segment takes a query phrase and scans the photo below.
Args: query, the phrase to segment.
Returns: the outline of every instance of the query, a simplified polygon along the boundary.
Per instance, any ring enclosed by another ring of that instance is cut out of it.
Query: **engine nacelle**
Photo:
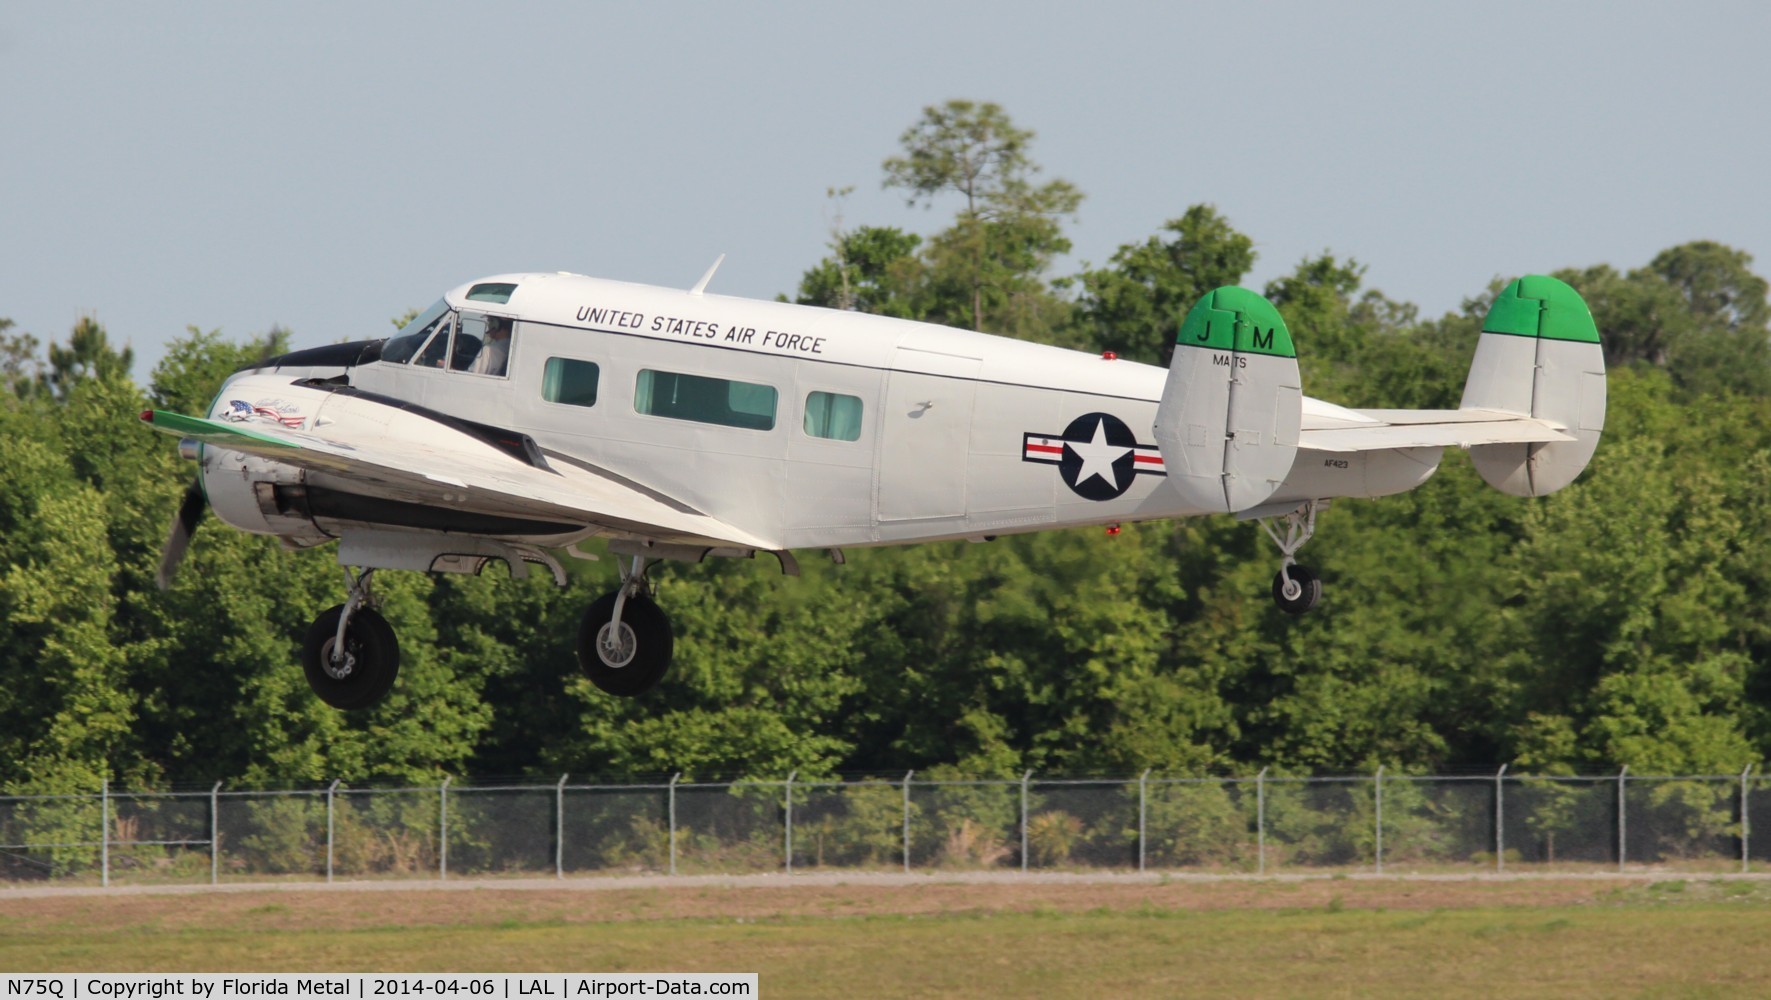
[[[316,544],[334,537],[321,530],[305,512],[292,508],[282,499],[305,488],[305,471],[282,463],[213,447],[203,449],[201,475],[206,496],[213,511],[226,524],[248,532],[281,536],[296,544]]]

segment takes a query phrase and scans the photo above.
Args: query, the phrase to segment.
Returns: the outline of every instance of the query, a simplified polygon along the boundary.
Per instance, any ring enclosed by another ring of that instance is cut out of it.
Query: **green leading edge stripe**
[[[1277,309],[1258,293],[1236,286],[1223,286],[1204,296],[1191,310],[1181,326],[1176,342],[1178,346],[1193,346],[1216,350],[1290,358],[1297,357],[1291,336]]]
[[[155,429],[167,433],[225,446],[229,440],[249,440],[284,448],[299,449],[300,445],[281,438],[206,419],[193,417],[166,411],[154,410],[150,423]]]
[[[1483,332],[1591,343],[1600,343],[1600,338],[1589,309],[1577,291],[1557,278],[1540,275],[1529,275],[1511,282],[1495,300],[1484,321]]]

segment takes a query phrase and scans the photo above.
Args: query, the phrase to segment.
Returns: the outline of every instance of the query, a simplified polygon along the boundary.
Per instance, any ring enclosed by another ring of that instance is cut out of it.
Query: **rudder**
[[[1169,482],[1191,506],[1207,511],[1232,512],[1250,509],[1269,498],[1287,478],[1296,455],[1302,414],[1301,380],[1291,336],[1276,308],[1257,292],[1226,285],[1207,294],[1190,311],[1180,329],[1153,432],[1163,457]]]
[[[1460,408],[1495,410],[1530,416],[1565,428],[1577,440],[1541,443],[1477,445],[1468,450],[1479,473],[1491,486],[1516,496],[1542,496],[1568,485],[1583,470],[1597,447],[1605,418],[1606,392],[1604,359],[1598,331],[1584,300],[1571,286],[1550,276],[1530,275],[1511,282],[1496,299],[1485,318]]]

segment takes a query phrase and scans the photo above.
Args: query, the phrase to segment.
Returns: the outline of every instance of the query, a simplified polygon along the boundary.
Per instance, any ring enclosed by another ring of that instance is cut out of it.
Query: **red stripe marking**
[[[1062,446],[1053,446],[1029,443],[1026,446],[1026,451],[1061,455],[1064,450]]]

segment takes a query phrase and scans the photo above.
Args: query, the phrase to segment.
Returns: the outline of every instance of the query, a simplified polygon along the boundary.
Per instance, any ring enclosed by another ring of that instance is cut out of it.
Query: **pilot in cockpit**
[[[511,333],[511,319],[493,316],[487,318],[485,341],[470,367],[469,372],[503,377],[506,373]]]

